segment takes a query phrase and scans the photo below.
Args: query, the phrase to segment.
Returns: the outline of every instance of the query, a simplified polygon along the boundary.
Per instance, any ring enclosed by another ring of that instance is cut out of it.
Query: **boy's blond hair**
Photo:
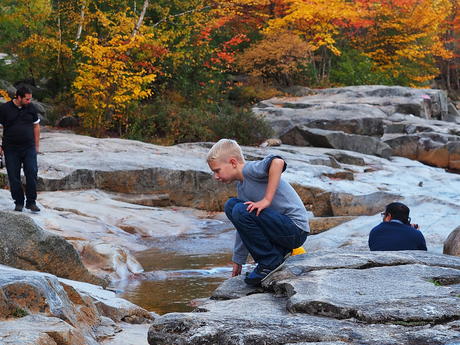
[[[235,157],[240,163],[244,163],[244,159],[243,154],[241,148],[238,143],[234,140],[230,139],[221,139],[215,143],[209,151],[207,157],[207,161],[208,163],[214,160],[218,160],[226,159],[231,157]]]

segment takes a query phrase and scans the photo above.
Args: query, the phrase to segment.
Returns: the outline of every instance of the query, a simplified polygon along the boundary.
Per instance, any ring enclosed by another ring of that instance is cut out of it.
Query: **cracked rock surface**
[[[458,305],[460,298],[460,258],[418,251],[384,252],[367,252],[336,250],[301,255],[290,258],[283,269],[275,274],[258,289],[250,289],[245,285],[241,276],[229,279],[220,286],[209,301],[191,313],[173,313],[157,318],[149,331],[149,341],[150,345],[173,344],[314,344],[330,345],[357,344],[432,345],[451,344],[460,341],[460,309]]]

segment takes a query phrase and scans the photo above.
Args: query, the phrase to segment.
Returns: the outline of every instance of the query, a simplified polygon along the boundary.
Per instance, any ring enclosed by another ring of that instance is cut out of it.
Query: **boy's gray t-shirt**
[[[256,202],[260,200],[265,196],[268,180],[268,174],[271,163],[274,158],[282,158],[273,154],[271,154],[259,161],[248,161],[243,168],[243,181],[237,183],[237,193],[238,199],[245,201],[251,201]],[[290,218],[297,227],[306,232],[310,231],[309,227],[308,214],[302,201],[297,193],[290,184],[281,177],[280,182],[272,201],[270,208],[271,208]],[[244,264],[247,258],[248,252],[241,240],[237,231],[236,235],[233,256],[233,261],[240,264]],[[286,168],[286,162],[283,170],[283,172]]]

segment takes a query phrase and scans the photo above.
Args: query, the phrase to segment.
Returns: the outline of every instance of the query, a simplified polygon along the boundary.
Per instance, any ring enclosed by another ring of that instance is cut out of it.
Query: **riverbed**
[[[135,253],[136,258],[144,268],[144,273],[130,279],[118,283],[114,286],[119,296],[158,314],[191,311],[200,303],[200,299],[209,297],[213,290],[223,281],[231,276],[231,255],[235,232],[231,224],[221,212],[202,219],[197,219],[190,230],[180,236],[157,238],[153,240],[146,240],[144,245],[151,249]]]

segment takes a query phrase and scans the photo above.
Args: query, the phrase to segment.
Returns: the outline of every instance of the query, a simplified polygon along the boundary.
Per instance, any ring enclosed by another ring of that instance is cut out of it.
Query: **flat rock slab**
[[[285,267],[266,282],[262,289],[248,289],[240,276],[223,283],[212,298],[231,298],[227,300],[213,300],[201,306],[193,313],[172,313],[157,318],[149,331],[149,343],[153,345],[172,344],[280,344],[304,344],[341,345],[345,344],[432,345],[443,345],[460,341],[459,327],[460,310],[457,306],[460,298],[460,258],[417,251],[409,252],[353,252],[340,250],[301,255],[290,258]]]
[[[460,299],[457,295],[460,290],[445,286],[439,286],[441,281],[460,284],[460,270],[420,265],[402,265],[404,266],[380,267],[365,269],[347,269],[325,270],[310,272],[286,284],[280,283],[290,297],[287,307],[291,312],[302,312],[314,315],[322,315],[340,319],[355,318],[369,323],[404,322],[415,322],[438,323],[460,318],[460,310],[458,306]]]

